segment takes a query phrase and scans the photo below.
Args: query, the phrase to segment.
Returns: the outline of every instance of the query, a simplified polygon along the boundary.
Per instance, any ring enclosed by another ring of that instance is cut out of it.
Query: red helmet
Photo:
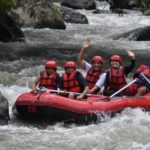
[[[141,71],[143,71],[148,68],[146,65],[141,65],[137,68]]]
[[[104,62],[104,58],[100,56],[96,55],[97,56],[93,56],[92,61],[93,62],[100,62],[102,65]]]
[[[45,64],[45,68],[48,69],[46,68],[51,69],[57,69],[57,65],[56,61],[50,60],[51,61],[47,61]]]
[[[110,61],[118,61],[121,65],[122,61],[122,57],[118,55],[113,55],[110,57]]]
[[[77,66],[76,63],[73,61],[68,61],[64,64],[64,68],[75,68],[76,70]]]

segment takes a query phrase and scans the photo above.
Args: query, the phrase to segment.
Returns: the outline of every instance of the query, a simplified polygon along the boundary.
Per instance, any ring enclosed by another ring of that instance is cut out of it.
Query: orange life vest
[[[126,84],[127,86],[127,82],[125,76],[124,69],[122,66],[118,69],[111,68],[109,71],[110,74],[109,79],[109,84],[110,90],[118,90],[125,86]]]
[[[64,73],[62,77],[63,77],[63,90],[69,91],[72,92],[81,92],[81,88],[79,82],[76,78],[77,73],[78,72],[74,71],[69,75],[65,73]]]
[[[93,68],[90,68],[88,72],[86,77],[87,85],[88,85],[90,89],[94,87],[99,78],[100,75],[105,72],[104,70],[94,71]]]
[[[45,71],[41,72],[41,74],[40,85],[38,86],[43,86],[49,89],[51,89],[56,90],[57,88],[56,82],[56,78],[58,74],[55,72],[49,75],[48,74],[46,71]]]

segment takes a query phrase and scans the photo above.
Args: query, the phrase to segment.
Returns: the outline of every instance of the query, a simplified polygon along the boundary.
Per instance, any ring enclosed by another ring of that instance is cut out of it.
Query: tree
[[[0,13],[8,12],[15,4],[16,2],[16,0],[0,0]]]

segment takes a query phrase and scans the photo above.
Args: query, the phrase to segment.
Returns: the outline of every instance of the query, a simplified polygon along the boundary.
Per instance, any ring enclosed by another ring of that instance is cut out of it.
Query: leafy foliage
[[[17,0],[0,0],[0,12],[7,12],[8,11],[15,5],[16,1]]]

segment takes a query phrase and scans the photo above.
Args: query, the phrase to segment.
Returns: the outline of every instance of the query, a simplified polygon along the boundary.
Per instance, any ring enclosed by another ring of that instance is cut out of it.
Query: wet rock
[[[143,11],[144,15],[150,15],[150,9],[147,9]]]
[[[84,15],[80,13],[76,12],[72,9],[64,7],[59,8],[61,9],[63,16],[64,20],[68,23],[84,24],[88,24],[88,20],[85,15]]]
[[[114,38],[115,40],[122,39],[123,41],[123,39],[131,41],[150,41],[150,26],[142,28],[141,28],[125,33],[120,35]]]
[[[96,9],[96,4],[94,0],[65,0],[60,4],[63,6],[69,7],[75,9],[84,9],[89,10]]]
[[[0,91],[0,125],[4,125],[8,124],[9,118],[9,108],[8,101],[1,93]]]
[[[127,9],[131,9],[137,7],[139,7],[139,3],[138,0],[121,0],[123,1],[119,0],[110,0],[112,1],[107,1],[109,2],[111,6],[110,9],[113,10],[114,8]]]
[[[17,3],[15,10],[14,8],[14,13],[21,17],[16,18],[19,24],[20,24],[24,27],[28,27],[43,28],[61,29],[65,29],[66,27],[64,23],[64,21],[61,13],[59,9],[58,9],[53,5],[51,1],[47,0],[18,0]]]
[[[4,13],[2,14],[0,14],[0,41],[7,42],[23,41],[24,41],[24,35],[20,28],[19,27],[16,23],[8,14]]]

